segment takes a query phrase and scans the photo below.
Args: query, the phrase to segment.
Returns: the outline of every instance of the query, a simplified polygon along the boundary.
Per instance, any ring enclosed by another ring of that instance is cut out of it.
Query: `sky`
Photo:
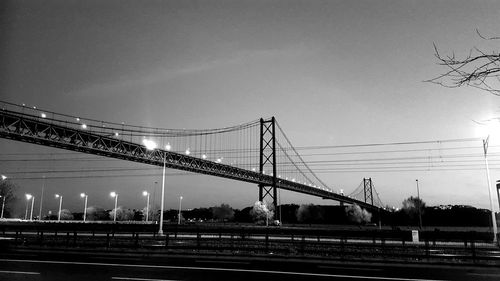
[[[0,100],[106,121],[166,128],[218,128],[247,122],[262,117],[274,116],[296,147],[312,147],[478,138],[478,121],[498,116],[500,98],[473,88],[446,88],[422,81],[433,78],[445,70],[436,64],[433,43],[445,54],[465,55],[474,47],[498,51],[498,45],[478,38],[476,29],[486,36],[497,36],[500,23],[500,3],[496,1],[387,1],[64,1],[2,1],[0,11]],[[322,172],[317,175],[333,188],[347,193],[357,187],[364,177],[371,177],[382,200],[389,206],[399,206],[405,198],[416,195],[415,179],[419,180],[421,197],[428,205],[459,204],[490,208],[485,169],[479,161],[474,169],[440,171],[432,168],[435,160],[447,154],[474,153],[481,156],[483,144],[479,141],[462,143],[432,143],[425,145],[397,145],[381,149],[427,149],[411,156],[428,157],[427,168],[409,171],[376,171],[359,166],[355,171]],[[154,182],[161,182],[161,175],[158,169],[153,177],[84,178],[45,179],[44,210],[58,210],[54,193],[64,194],[66,207],[76,212],[81,206],[80,191],[89,193],[89,204],[112,209],[113,201],[108,194],[112,189],[120,193],[121,206],[140,209],[145,201],[140,195],[143,189],[159,191]],[[166,206],[174,209],[181,194],[185,208],[206,207],[227,203],[236,208],[251,206],[258,198],[258,188],[251,184],[199,175],[169,177],[167,181]],[[40,157],[51,160],[66,151],[0,139],[0,160]],[[83,169],[98,164],[18,161],[0,161],[1,174],[32,170],[55,169],[62,165]],[[384,154],[371,155],[378,147],[323,149],[323,160],[334,161],[346,158],[337,153],[367,151],[360,158],[392,157]],[[22,179],[23,174],[10,177],[18,186],[16,194],[20,197],[29,192],[40,198],[42,179]],[[305,195],[282,192],[282,202],[300,204],[335,204]],[[500,178],[500,166],[495,166],[495,153],[499,151],[492,136],[490,145],[492,182]],[[139,167],[143,165],[114,161],[105,165]],[[452,150],[452,146],[472,146],[465,152]],[[24,207],[22,199],[17,209],[22,213]]]

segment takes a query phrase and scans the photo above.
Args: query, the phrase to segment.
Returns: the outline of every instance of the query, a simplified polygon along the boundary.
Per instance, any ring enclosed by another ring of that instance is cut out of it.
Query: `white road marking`
[[[247,265],[251,263],[247,262],[231,261],[225,261],[207,260],[197,260],[194,262],[199,263],[208,263],[225,264],[243,264]]]
[[[262,270],[245,269],[227,268],[198,267],[186,266],[172,266],[150,265],[122,264],[103,263],[81,262],[55,261],[41,260],[26,260],[4,259],[0,259],[0,261],[8,262],[31,263],[62,264],[81,265],[104,266],[124,267],[141,268],[171,269],[188,270],[198,270],[219,271],[236,272],[259,273],[271,274],[292,275],[300,276],[323,277],[353,279],[389,280],[408,281],[444,281],[446,280],[430,279],[399,278],[393,277],[367,276],[346,275],[332,274],[309,273],[305,272],[290,272],[284,271]]]
[[[41,273],[37,272],[31,272],[15,271],[0,271],[0,273],[13,274],[19,274],[34,275],[38,275]]]
[[[151,279],[143,278],[125,277],[112,277],[112,279],[117,280],[123,280],[140,281],[178,281],[180,280],[176,280],[158,279]]]
[[[349,270],[366,271],[383,271],[383,269],[367,268],[354,267],[344,266],[346,267],[340,266],[325,266],[319,265],[318,268],[329,269]]]

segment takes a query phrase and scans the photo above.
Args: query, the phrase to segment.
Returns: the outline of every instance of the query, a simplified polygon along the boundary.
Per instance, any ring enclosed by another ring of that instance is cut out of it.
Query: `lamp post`
[[[26,200],[26,205],[25,218],[23,219],[27,220],[28,212],[29,205],[29,201],[32,197],[32,195],[30,194],[25,194]]]
[[[163,150],[163,161],[162,182],[162,186],[161,199],[160,212],[159,229],[158,233],[161,237],[163,234],[163,217],[165,190],[165,180],[166,160],[166,156],[167,152]],[[156,149],[157,146],[155,142],[150,140],[145,139],[144,138],[143,143],[148,150],[152,150]],[[170,152],[171,146],[168,142],[165,148],[168,152],[169,150]]]
[[[488,137],[484,140],[483,138],[483,147],[485,163],[488,184],[488,188],[490,203],[491,214],[493,233],[493,242],[496,243],[497,241],[497,233],[498,233],[495,215],[494,208],[494,203],[491,189],[492,189],[490,177],[489,166],[487,157],[487,153],[489,141],[489,134]]]
[[[179,198],[179,204],[178,219],[178,225],[180,225],[181,217],[182,201],[183,197],[181,195]]]
[[[418,207],[419,223],[419,228],[422,229],[422,223],[421,208],[422,202],[420,198],[419,191],[419,184],[418,179],[416,179],[417,195],[418,203]]]
[[[2,205],[1,214],[0,219],[3,219],[4,217],[4,211],[6,196],[0,196],[3,200]]]
[[[117,207],[118,193],[117,193],[113,191],[113,192],[110,193],[110,196],[115,198],[114,216],[114,222],[116,222],[117,212]]]
[[[32,196],[31,203],[30,219],[31,222],[33,219],[33,211],[35,196]]]
[[[55,194],[55,198],[59,198],[59,206],[58,217],[58,221],[60,221],[61,216],[62,204],[63,196],[58,194]]]
[[[81,193],[80,196],[82,198],[84,198],[84,211],[83,220],[85,223],[86,219],[86,213],[87,205],[88,195],[84,193]]]
[[[149,214],[149,207],[150,193],[146,191],[143,191],[143,196],[146,196],[147,197],[146,206],[146,216],[145,221],[148,222]]]
[[[6,197],[4,194],[3,196],[0,196],[1,197],[3,198],[3,200],[1,214],[0,218],[3,219],[4,215],[4,210]],[[4,175],[1,175],[1,180],[3,181],[7,179],[8,178]]]
[[[45,182],[45,176],[43,176],[43,182],[41,192],[40,202],[39,213],[39,220],[42,220],[42,208],[44,192]]]

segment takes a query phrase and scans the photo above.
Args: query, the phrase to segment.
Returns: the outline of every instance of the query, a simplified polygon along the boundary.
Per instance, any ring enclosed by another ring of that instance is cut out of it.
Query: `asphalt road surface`
[[[430,280],[500,280],[500,268],[492,267],[478,267],[414,264],[394,264],[346,262],[303,261],[295,259],[285,260],[257,258],[202,256],[180,256],[172,257],[158,256],[102,255],[87,255],[64,253],[53,253],[20,252],[16,253],[0,254],[0,281],[22,280],[79,281],[120,280],[155,281],[164,280],[174,281],[203,280],[230,280],[234,281],[251,280],[261,281],[266,280],[280,281],[309,280],[403,280],[407,281]]]

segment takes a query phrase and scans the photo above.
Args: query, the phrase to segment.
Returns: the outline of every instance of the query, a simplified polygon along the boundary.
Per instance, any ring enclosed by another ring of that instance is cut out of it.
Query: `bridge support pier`
[[[268,185],[259,184],[259,201],[271,203],[274,210],[275,218],[279,218],[278,200],[276,183],[277,185],[276,158],[276,151],[275,128],[275,119],[273,116],[271,119],[265,120],[261,118],[260,121],[260,149],[259,172],[262,174],[270,174],[272,177],[272,183]]]

